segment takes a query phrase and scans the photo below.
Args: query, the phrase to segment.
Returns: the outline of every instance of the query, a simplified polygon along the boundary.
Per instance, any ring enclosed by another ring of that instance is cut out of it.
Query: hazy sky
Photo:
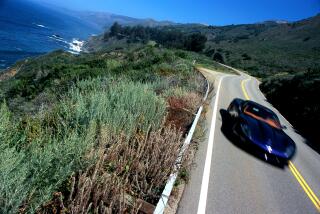
[[[54,4],[72,9],[83,10],[104,11],[139,18],[153,18],[159,20],[167,20],[184,23],[189,22],[194,22],[206,24],[220,25],[244,23],[251,23],[274,19],[280,19],[292,21],[301,19],[312,16],[320,12],[320,0],[196,0],[159,0],[155,1],[151,0],[36,0]]]

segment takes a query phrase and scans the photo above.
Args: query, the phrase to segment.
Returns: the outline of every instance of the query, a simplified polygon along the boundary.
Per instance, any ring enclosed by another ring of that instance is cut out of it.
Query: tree
[[[104,41],[108,41],[109,37],[110,37],[109,32],[106,31],[103,36]]]
[[[110,34],[108,35],[112,36],[110,37],[117,36],[121,33],[122,28],[120,24],[117,23],[119,22],[115,22],[111,27],[110,30]]]
[[[192,51],[198,52],[202,51],[205,47],[205,44],[207,40],[207,37],[199,33],[195,33],[197,34],[192,34],[186,37],[185,46],[186,49]]]
[[[184,35],[182,31],[162,28],[154,28],[139,26],[135,26],[131,27],[127,26],[123,27],[116,22],[111,26],[109,33],[105,34],[104,38],[106,41],[110,37],[116,37],[117,39],[121,39],[126,38],[128,43],[135,42],[139,42],[146,43],[151,40],[166,47],[174,48],[179,49],[184,49],[192,51],[199,52],[203,50],[205,46],[207,40],[206,36],[199,33],[195,33],[190,35]]]
[[[223,55],[218,52],[214,54],[213,59],[215,61],[222,63],[224,63],[224,57],[222,56]]]
[[[243,53],[245,54],[242,54],[243,60],[251,60],[251,58],[247,53]]]

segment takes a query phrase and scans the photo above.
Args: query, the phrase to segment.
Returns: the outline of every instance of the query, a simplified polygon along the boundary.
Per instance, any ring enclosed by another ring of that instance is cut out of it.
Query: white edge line
[[[206,209],[207,196],[209,183],[210,172],[211,164],[213,149],[214,135],[216,124],[217,113],[218,107],[218,103],[221,85],[224,76],[222,76],[219,81],[218,88],[216,94],[215,102],[214,106],[212,119],[210,132],[208,142],[207,151],[204,169],[202,181],[201,186],[200,199],[199,197],[198,209],[197,214],[204,214]]]

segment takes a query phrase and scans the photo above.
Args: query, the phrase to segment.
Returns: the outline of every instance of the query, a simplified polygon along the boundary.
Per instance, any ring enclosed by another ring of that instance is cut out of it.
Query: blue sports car
[[[243,142],[248,142],[257,146],[265,153],[266,157],[271,156],[275,157],[283,163],[287,163],[293,156],[296,150],[296,146],[294,142],[283,130],[285,127],[281,125],[279,119],[275,113],[269,109],[255,102],[236,98],[232,101],[227,110],[232,119],[231,128],[233,133],[240,138]]]

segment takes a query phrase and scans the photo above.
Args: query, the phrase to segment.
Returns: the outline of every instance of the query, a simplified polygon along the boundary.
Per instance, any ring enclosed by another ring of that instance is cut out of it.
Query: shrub
[[[151,131],[144,137],[138,135],[130,140],[130,144],[126,141],[125,136],[116,136],[106,135],[104,143],[100,148],[98,154],[98,161],[90,167],[85,172],[80,172],[78,176],[72,175],[71,182],[70,193],[62,200],[62,193],[55,193],[59,196],[56,204],[56,208],[61,209],[66,208],[71,213],[82,213],[93,212],[104,213],[105,211],[111,213],[136,212],[139,207],[136,199],[142,199],[153,203],[157,201],[159,197],[159,193],[171,173],[174,169],[175,162],[182,144],[181,137],[181,133],[175,129],[170,127],[164,127],[155,131]]]
[[[213,55],[213,60],[221,63],[224,63],[224,58],[222,54],[218,52]]]
[[[103,79],[97,79],[90,79],[78,82],[70,91],[65,102],[62,103],[62,114],[72,127],[75,120],[77,125],[87,124],[91,121],[97,121],[101,124],[107,124],[112,133],[115,134],[126,133],[128,139],[138,130],[144,133],[151,127],[155,129],[159,128],[165,115],[166,109],[165,101],[156,95],[148,85],[130,82],[123,80],[117,80],[101,78]]]

